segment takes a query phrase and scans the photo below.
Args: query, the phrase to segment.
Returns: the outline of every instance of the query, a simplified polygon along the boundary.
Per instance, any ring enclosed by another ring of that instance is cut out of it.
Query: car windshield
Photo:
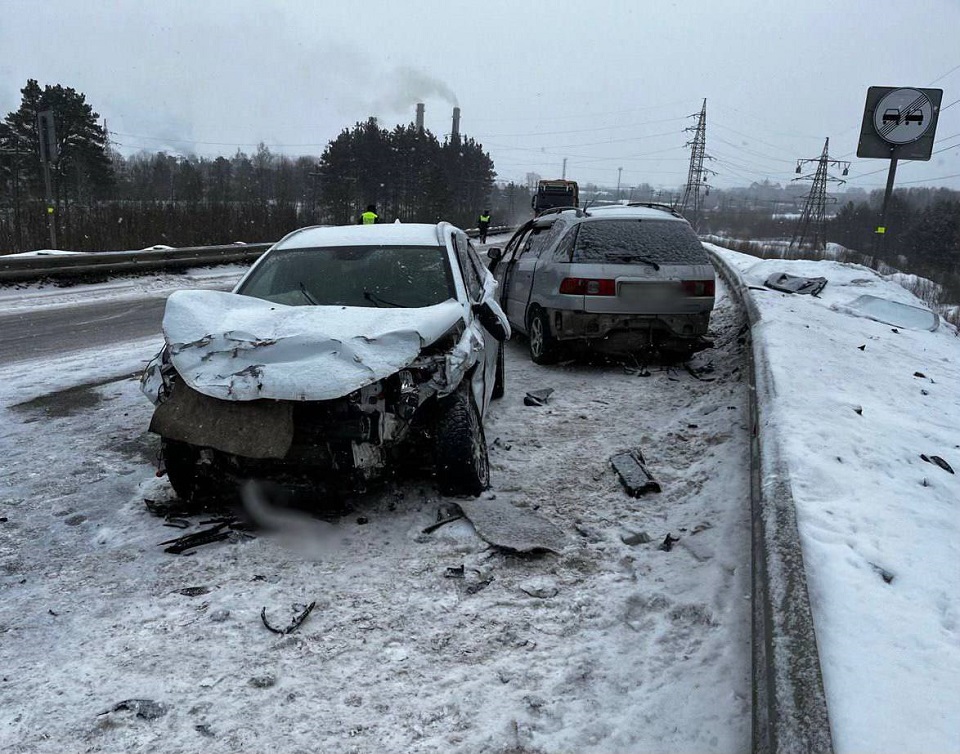
[[[238,293],[288,305],[337,305],[357,307],[394,307],[417,308],[435,305],[456,295],[446,250],[440,246],[403,246],[377,245],[368,246],[327,247],[275,250],[261,262],[239,289]]]
[[[631,263],[647,263],[652,265],[671,264],[709,264],[709,260],[698,238],[690,226],[684,222],[642,219],[610,219],[581,223],[572,257],[573,262],[633,264]]]

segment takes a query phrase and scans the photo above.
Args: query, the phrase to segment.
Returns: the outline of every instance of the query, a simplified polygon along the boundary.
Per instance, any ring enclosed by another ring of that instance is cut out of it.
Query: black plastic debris
[[[955,472],[949,463],[941,457],[934,455],[929,457],[921,453],[920,458],[926,462],[934,464],[951,474],[955,474]]]
[[[866,345],[867,344],[862,344],[864,345],[857,346],[858,350],[865,351]]]
[[[198,586],[194,587],[188,587],[178,590],[178,593],[185,596],[192,597],[201,596],[210,592],[210,588],[206,586]]]
[[[215,733],[211,730],[208,724],[201,723],[194,725],[194,729],[203,736],[213,738],[211,737],[215,737]]]
[[[288,635],[300,627],[315,607],[316,603],[315,601],[307,605],[294,604],[293,608],[295,615],[287,627],[281,629],[275,627],[268,622],[266,615],[266,607],[264,606],[261,611],[261,620],[264,626],[273,633],[281,635]]]
[[[463,564],[459,566],[447,567],[444,573],[444,577],[447,578],[463,579],[465,576],[465,568]]]
[[[426,527],[422,531],[423,534],[429,534],[445,525],[464,518],[463,513],[458,513],[456,514],[447,516]]]
[[[213,519],[209,521],[201,522],[202,524],[214,522],[214,525],[206,529],[159,543],[160,546],[167,545],[163,551],[173,554],[192,554],[191,550],[204,545],[226,540],[237,541],[244,539],[252,539],[254,535],[241,531],[249,526],[236,519],[227,518],[225,519]]]
[[[97,714],[98,717],[114,712],[121,711],[129,711],[134,713],[136,717],[147,720],[154,720],[159,718],[166,714],[167,708],[164,704],[148,699],[129,699],[117,703],[112,707]]]
[[[878,565],[873,563],[869,563],[872,569],[882,578],[885,583],[890,584],[895,578],[894,574],[888,571],[882,567]]]
[[[641,451],[637,450],[616,454],[611,459],[611,465],[618,474],[623,485],[629,494],[634,497],[650,492],[662,492],[659,484],[645,466],[645,461]]]
[[[863,415],[863,410],[862,406],[856,406],[852,409],[859,415]]]
[[[817,297],[827,284],[827,279],[822,277],[810,278],[790,275],[786,273],[775,273],[765,281],[765,285],[770,288],[787,293],[808,294]]]
[[[552,388],[546,388],[535,391],[527,392],[524,398],[524,405],[529,406],[542,406],[547,404],[551,395],[556,391]]]
[[[921,378],[926,378],[926,376],[923,372],[916,371],[913,375],[914,377]]]
[[[662,543],[657,548],[662,551],[669,552],[673,549],[673,545],[681,540],[679,537],[674,537],[669,533],[668,533]]]

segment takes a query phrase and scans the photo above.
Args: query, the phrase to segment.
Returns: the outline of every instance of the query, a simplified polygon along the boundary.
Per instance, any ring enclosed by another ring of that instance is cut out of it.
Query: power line
[[[701,110],[697,118],[697,125],[686,130],[694,130],[694,138],[689,144],[691,151],[687,180],[682,197],[675,207],[683,214],[689,207],[692,214],[694,228],[699,231],[699,227],[701,207],[701,191],[705,196],[709,189],[706,178],[707,174],[715,172],[704,167],[703,163],[707,156],[705,152],[706,136],[706,98],[704,98]]]
[[[810,162],[817,162],[817,168],[813,176],[804,176],[795,180],[813,180],[810,193],[805,197],[806,200],[791,241],[791,247],[802,248],[808,237],[812,232],[812,247],[816,250],[823,249],[825,242],[825,223],[826,187],[828,182],[843,184],[844,180],[828,175],[829,166],[841,167],[845,175],[851,163],[829,158],[829,138],[826,138],[820,158],[802,159],[797,160],[797,173],[801,172],[802,166]]]
[[[932,86],[935,83],[939,81],[955,71],[960,70],[960,63],[949,70],[932,81],[930,83],[928,86]]]
[[[675,118],[671,118],[661,119],[632,124],[626,124],[611,126],[603,126],[594,128],[546,132],[545,131],[505,134],[477,134],[474,138],[500,138],[523,137],[536,137],[552,135],[561,135],[581,133],[592,133],[600,131],[621,129],[634,128],[646,125],[685,120],[687,116],[682,116]]]

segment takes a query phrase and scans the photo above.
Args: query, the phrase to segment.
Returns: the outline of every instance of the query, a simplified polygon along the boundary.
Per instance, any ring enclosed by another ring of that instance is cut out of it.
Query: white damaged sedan
[[[141,380],[142,390],[156,406],[149,429],[162,438],[161,462],[178,497],[191,501],[245,478],[268,477],[279,482],[361,487],[406,458],[419,465],[433,464],[443,493],[477,495],[489,485],[489,468],[482,420],[492,397],[503,395],[502,341],[511,335],[508,321],[495,299],[496,283],[463,232],[447,223],[304,228],[290,234],[266,252],[231,292],[183,290],[169,296],[163,320],[164,347],[147,367]]]

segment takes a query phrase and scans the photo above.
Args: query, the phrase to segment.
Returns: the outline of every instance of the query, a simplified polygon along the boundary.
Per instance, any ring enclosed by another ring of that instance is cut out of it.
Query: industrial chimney
[[[459,138],[460,134],[460,114],[461,112],[459,107],[453,107],[452,126],[452,137]]]
[[[424,130],[424,121],[425,107],[424,103],[417,103],[416,108],[416,127],[417,131],[422,133]]]

